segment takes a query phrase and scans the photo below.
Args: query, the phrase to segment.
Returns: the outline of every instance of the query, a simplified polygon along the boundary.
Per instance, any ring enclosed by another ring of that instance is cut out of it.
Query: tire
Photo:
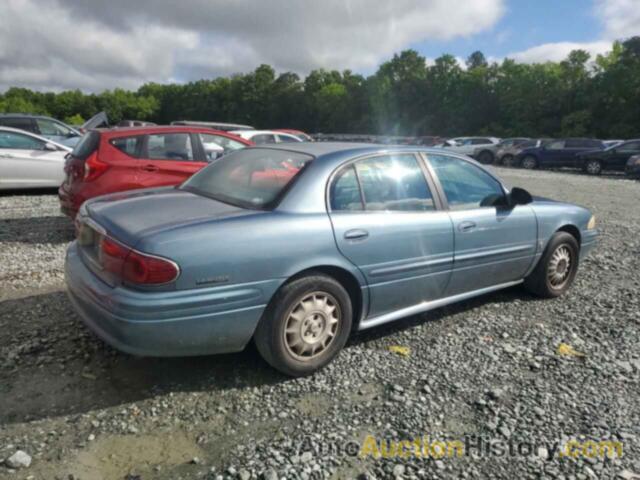
[[[532,293],[543,298],[555,298],[564,294],[571,286],[577,273],[579,264],[579,244],[574,236],[566,232],[557,232],[552,236],[546,249],[532,273],[525,280],[525,288]]]
[[[597,175],[601,174],[602,170],[602,163],[598,160],[589,160],[585,163],[584,170],[585,172],[591,175]]]
[[[484,150],[479,153],[478,157],[478,161],[482,164],[489,164],[493,163],[494,159],[494,157],[493,153],[487,150]]]
[[[522,168],[530,170],[534,169],[538,167],[538,162],[537,158],[532,155],[528,155],[524,157],[520,163],[520,165]]]
[[[343,286],[333,278],[320,273],[312,273],[285,284],[276,294],[263,314],[254,336],[254,341],[258,350],[267,363],[284,374],[294,377],[308,375],[322,368],[334,359],[345,344],[351,331],[352,319],[352,305],[349,295]]]
[[[508,167],[512,167],[515,166],[515,160],[513,155],[509,154],[505,154],[500,160],[501,160],[501,164]]]

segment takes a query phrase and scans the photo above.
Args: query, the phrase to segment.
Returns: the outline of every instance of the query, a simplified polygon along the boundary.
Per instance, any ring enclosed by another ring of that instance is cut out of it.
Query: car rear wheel
[[[513,155],[509,154],[505,154],[501,159],[502,166],[503,165],[508,167],[512,167],[515,166],[514,163],[514,159]]]
[[[478,155],[478,161],[483,164],[489,164],[493,163],[494,157],[494,156],[491,151],[485,150]]]
[[[536,295],[547,298],[554,298],[562,295],[569,289],[577,273],[579,261],[579,246],[575,237],[567,232],[557,232],[552,237],[543,255],[535,269],[525,280],[525,288]]]
[[[538,164],[537,158],[531,155],[527,155],[522,159],[521,164],[522,168],[531,170],[537,168]]]
[[[588,160],[586,163],[584,168],[585,172],[591,175],[599,175],[602,171],[602,165],[600,161],[598,160]]]
[[[331,277],[319,273],[305,276],[292,281],[283,286],[274,297],[264,314],[254,334],[254,340],[259,352],[270,365],[285,374],[296,377],[310,374],[322,368],[336,357],[345,344],[350,333],[352,321],[352,307],[349,295],[342,285]]]

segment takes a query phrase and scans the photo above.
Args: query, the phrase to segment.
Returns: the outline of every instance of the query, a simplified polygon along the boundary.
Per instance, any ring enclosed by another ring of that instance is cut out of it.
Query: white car
[[[231,133],[237,135],[256,144],[291,143],[302,142],[302,140],[294,135],[278,131],[264,130],[235,130],[228,133]]]
[[[458,137],[447,140],[441,146],[441,147],[454,152],[466,155],[472,156],[478,147],[498,145],[500,138],[490,137]]]
[[[10,127],[0,127],[0,190],[7,189],[58,187],[62,184],[65,176],[64,170],[65,156],[73,150],[68,147],[31,133]]]

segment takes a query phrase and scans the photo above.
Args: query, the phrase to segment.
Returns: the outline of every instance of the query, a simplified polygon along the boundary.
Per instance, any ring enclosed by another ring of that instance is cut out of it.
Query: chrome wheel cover
[[[558,246],[552,255],[547,268],[547,279],[550,286],[554,289],[560,289],[564,287],[568,281],[573,267],[573,260],[571,251],[567,245],[563,243],[563,245]]]
[[[284,343],[290,355],[299,360],[307,361],[321,355],[331,344],[337,335],[341,320],[341,312],[339,304],[333,296],[325,292],[319,291],[304,295],[288,312],[284,332]]]

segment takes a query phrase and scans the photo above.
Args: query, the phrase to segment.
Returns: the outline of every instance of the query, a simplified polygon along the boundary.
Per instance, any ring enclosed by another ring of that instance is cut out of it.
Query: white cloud
[[[315,68],[350,68],[355,70],[371,68],[394,53],[415,43],[431,39],[444,40],[469,36],[492,27],[504,13],[504,0],[467,0],[464,7],[453,12],[450,0],[389,0],[377,2],[366,0],[180,0],[96,0],[1,0],[0,6],[0,90],[12,85],[46,89],[79,88],[90,90],[119,87],[133,88],[146,81],[189,80],[251,70],[261,63],[271,64],[279,71],[289,70],[304,74]]]
[[[560,61],[565,60],[571,51],[579,49],[584,50],[590,53],[592,59],[595,59],[596,55],[605,53],[611,50],[612,45],[612,41],[598,41],[594,42],[587,42],[583,43],[575,42],[563,42],[551,43],[539,45],[523,51],[508,54],[507,57],[523,63],[542,63],[548,61]]]
[[[640,34],[640,5],[638,0],[597,0],[595,11],[596,16],[602,19],[604,26],[604,37],[612,39],[619,39]]]
[[[524,63],[536,63],[548,61],[563,61],[572,50],[581,49],[590,53],[592,58],[611,50],[613,41],[621,40],[634,35],[640,35],[640,0],[595,0],[595,5],[593,11],[595,18],[599,20],[602,26],[602,31],[599,40],[588,42],[562,42],[542,44],[523,51],[510,53],[507,57]]]

